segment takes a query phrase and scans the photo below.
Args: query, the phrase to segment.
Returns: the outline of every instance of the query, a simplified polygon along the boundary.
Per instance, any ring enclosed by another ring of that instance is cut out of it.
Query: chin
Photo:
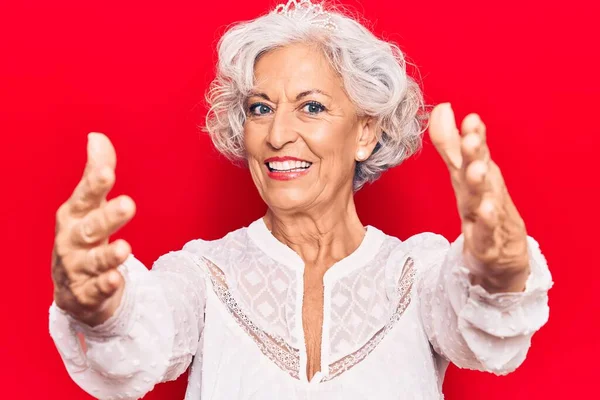
[[[271,208],[282,210],[288,210],[301,209],[303,205],[307,205],[310,201],[309,191],[305,188],[297,187],[292,187],[288,188],[283,188],[271,189],[266,193],[265,200],[268,206]]]

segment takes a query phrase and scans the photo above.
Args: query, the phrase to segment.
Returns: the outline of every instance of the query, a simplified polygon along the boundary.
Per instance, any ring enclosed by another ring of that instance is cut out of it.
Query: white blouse
[[[190,366],[186,400],[281,399],[428,399],[443,399],[441,389],[446,367],[450,361],[460,367],[506,374],[517,368],[525,359],[533,333],[546,323],[549,314],[547,293],[552,285],[551,274],[534,238],[528,237],[531,272],[524,292],[489,294],[480,286],[471,286],[462,258],[462,235],[452,245],[442,236],[425,232],[402,241],[369,225],[362,243],[352,254],[333,265],[324,276],[324,306],[321,352],[321,371],[308,381],[306,370],[307,360],[302,322],[303,284],[303,261],[293,250],[277,240],[260,219],[215,241],[192,240],[180,250],[160,256],[150,272],[133,255],[119,268],[127,280],[123,300],[115,315],[98,327],[83,326],[53,304],[50,310],[50,333],[73,380],[87,392],[98,399],[138,399],[160,382],[174,380]]]

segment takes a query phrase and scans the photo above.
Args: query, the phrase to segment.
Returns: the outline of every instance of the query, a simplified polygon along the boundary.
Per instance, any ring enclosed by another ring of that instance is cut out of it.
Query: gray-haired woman
[[[420,88],[406,73],[403,55],[397,46],[378,39],[357,21],[306,0],[291,0],[267,15],[231,27],[220,40],[218,74],[210,89],[207,128],[217,148],[233,160],[244,160],[268,209],[266,216],[215,241],[192,240],[181,249],[158,258],[150,272],[132,256],[130,247],[123,239],[108,243],[107,237],[132,218],[136,207],[127,195],[105,201],[114,182],[115,152],[109,140],[102,134],[89,134],[88,161],[82,180],[70,198],[58,209],[53,264],[55,302],[50,311],[50,332],[72,378],[87,392],[100,399],[131,399],[141,397],[160,382],[175,379],[191,365],[186,399],[440,399],[443,376],[449,361],[461,367],[506,374],[524,361],[532,336],[548,319],[547,293],[553,282],[536,241],[527,236],[525,226],[508,193],[497,165],[491,160],[485,138],[485,126],[476,114],[468,115],[457,130],[450,104],[440,104],[432,110],[429,130],[433,142],[449,168],[462,222],[462,235],[451,244],[438,234],[422,233],[402,241],[360,221],[353,200],[353,193],[414,153],[420,146],[426,115]]]

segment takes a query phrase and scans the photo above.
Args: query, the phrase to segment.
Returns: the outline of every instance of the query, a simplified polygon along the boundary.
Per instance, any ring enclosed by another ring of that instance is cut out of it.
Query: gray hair
[[[341,76],[345,90],[360,115],[371,116],[376,120],[378,142],[369,158],[356,164],[353,187],[356,192],[366,183],[375,181],[387,169],[398,165],[420,149],[428,115],[421,91],[416,81],[407,75],[405,56],[396,44],[379,39],[356,20],[330,8],[330,21],[335,25],[335,29],[273,12],[250,21],[237,23],[228,29],[219,41],[217,73],[207,94],[207,100],[210,108],[206,118],[206,129],[218,151],[233,161],[244,161],[246,157],[244,146],[244,125],[246,118],[245,101],[254,84],[254,66],[259,57],[270,50],[293,43],[304,42],[318,45],[322,49],[336,72]]]

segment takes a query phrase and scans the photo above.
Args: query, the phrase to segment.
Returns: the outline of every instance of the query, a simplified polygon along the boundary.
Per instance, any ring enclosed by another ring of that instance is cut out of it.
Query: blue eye
[[[267,114],[272,111],[271,108],[263,103],[255,103],[249,106],[249,112],[253,115],[263,115]]]
[[[304,111],[310,114],[318,114],[321,112],[325,111],[326,108],[321,104],[320,103],[315,101],[311,101],[311,102],[306,103],[302,108]]]

